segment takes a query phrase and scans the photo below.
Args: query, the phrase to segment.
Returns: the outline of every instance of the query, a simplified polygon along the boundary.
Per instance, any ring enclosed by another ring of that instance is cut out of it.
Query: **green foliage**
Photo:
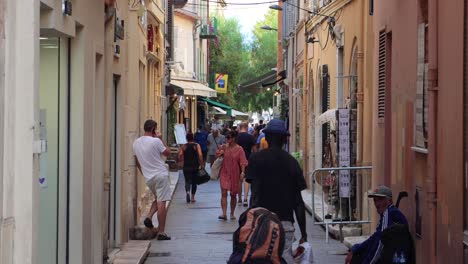
[[[244,37],[240,31],[240,22],[235,18],[216,17],[218,23],[217,40],[212,40],[210,44],[210,74],[224,73],[229,75],[228,88],[228,94],[218,94],[217,101],[227,104],[238,110],[245,111],[260,111],[268,108],[272,106],[273,98],[273,91],[266,91],[266,89],[259,89],[259,92],[254,94],[245,92],[237,92],[237,86],[241,83],[251,80],[270,71],[276,67],[277,59],[277,32],[264,30],[259,27],[267,25],[273,28],[277,28],[277,12],[270,10],[261,21],[257,22],[253,31],[253,39],[252,43],[245,43]]]

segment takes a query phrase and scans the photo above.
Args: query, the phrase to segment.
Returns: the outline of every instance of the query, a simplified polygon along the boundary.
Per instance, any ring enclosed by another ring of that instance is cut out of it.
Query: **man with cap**
[[[284,121],[278,119],[274,119],[269,122],[264,130],[265,136],[270,148],[268,148],[252,154],[249,159],[245,178],[247,182],[251,183],[251,198],[250,203],[251,207],[263,207],[278,215],[285,230],[285,244],[283,258],[289,263],[293,263],[291,249],[294,238],[294,213],[295,213],[301,233],[300,243],[307,241],[306,225],[305,218],[305,206],[301,195],[301,191],[307,188],[302,171],[297,161],[287,152],[283,148],[289,134],[286,128]]]
[[[378,263],[380,257],[383,249],[383,245],[381,241],[382,232],[386,229],[395,224],[400,224],[407,225],[407,219],[397,207],[393,205],[392,196],[392,191],[388,186],[381,185],[373,191],[369,191],[368,197],[373,198],[374,204],[380,216],[380,220],[375,232],[366,240],[362,243],[354,245],[350,250],[345,262],[346,264],[353,263],[371,264]]]

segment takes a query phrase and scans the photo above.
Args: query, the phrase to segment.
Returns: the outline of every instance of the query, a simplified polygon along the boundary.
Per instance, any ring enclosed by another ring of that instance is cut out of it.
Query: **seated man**
[[[398,208],[393,205],[391,189],[383,185],[378,187],[375,191],[368,194],[368,198],[373,198],[376,209],[380,216],[380,222],[374,233],[366,240],[363,243],[354,245],[349,252],[345,262],[346,264],[355,263],[360,263],[364,264],[373,263],[378,263],[383,249],[383,245],[381,239],[383,231],[391,226],[395,224],[399,224],[408,225],[407,221],[405,217]]]

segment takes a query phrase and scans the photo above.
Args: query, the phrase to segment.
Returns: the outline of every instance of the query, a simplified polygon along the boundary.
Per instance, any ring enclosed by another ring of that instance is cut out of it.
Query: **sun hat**
[[[273,120],[269,121],[266,127],[263,131],[266,134],[270,134],[285,135],[289,136],[290,134],[286,129],[285,123],[283,120],[277,119],[271,119]]]
[[[369,198],[380,197],[385,197],[392,198],[392,191],[389,187],[382,185],[375,189],[376,190],[370,191],[368,192],[368,196]]]

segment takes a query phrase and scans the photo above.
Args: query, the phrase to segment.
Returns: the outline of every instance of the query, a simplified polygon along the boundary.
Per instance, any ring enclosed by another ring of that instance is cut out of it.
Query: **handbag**
[[[196,179],[196,184],[199,185],[208,182],[210,180],[210,176],[206,171],[204,168],[200,168],[197,170]]]
[[[223,163],[223,157],[221,156],[216,159],[211,167],[211,179],[216,180],[219,178],[219,173]]]

